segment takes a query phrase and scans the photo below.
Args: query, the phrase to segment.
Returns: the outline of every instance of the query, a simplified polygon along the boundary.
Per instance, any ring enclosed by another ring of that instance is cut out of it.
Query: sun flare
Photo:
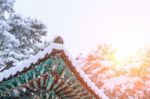
[[[131,34],[126,35],[122,35],[124,36],[119,38],[118,36],[114,41],[112,45],[115,47],[116,51],[117,50],[115,54],[115,57],[117,61],[122,61],[126,60],[132,56],[136,57],[136,54],[144,44],[144,40],[145,42],[144,37],[142,40],[142,36],[138,34],[134,34],[134,32],[131,36]]]
[[[115,56],[115,57],[118,61],[122,61],[126,60],[130,57],[136,54],[136,53],[140,48],[140,46],[137,46],[134,44],[135,45],[131,44],[127,44],[129,43],[123,45],[119,45],[115,48],[117,49]]]

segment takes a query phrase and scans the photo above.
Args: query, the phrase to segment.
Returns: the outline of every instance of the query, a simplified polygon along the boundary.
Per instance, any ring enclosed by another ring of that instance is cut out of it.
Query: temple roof
[[[40,52],[36,55],[32,57],[31,57],[28,59],[15,64],[15,66],[3,71],[4,72],[0,72],[0,82],[3,83],[3,82],[8,80],[12,78],[18,74],[20,74],[25,71],[30,69],[34,65],[40,64],[38,63],[40,62],[47,59],[52,55],[57,55],[59,54],[64,60],[69,68],[73,73],[76,77],[87,90],[97,98],[99,98],[108,99],[108,98],[104,93],[102,90],[97,87],[96,86],[88,77],[81,68],[82,67],[76,64],[76,63],[70,55],[63,44],[58,43],[54,42],[55,43],[52,43],[46,48],[42,51]]]

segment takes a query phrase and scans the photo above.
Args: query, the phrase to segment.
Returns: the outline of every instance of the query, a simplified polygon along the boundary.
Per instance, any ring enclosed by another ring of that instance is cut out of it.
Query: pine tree
[[[0,19],[5,18],[5,15],[6,13],[11,14],[14,10],[13,11],[14,0],[0,0]]]
[[[17,45],[18,42],[14,36],[15,35],[12,35],[9,31],[11,27],[10,27],[8,23],[7,14],[10,15],[11,15],[11,14],[13,11],[13,6],[14,0],[1,0],[0,3],[0,66],[5,64],[5,63],[8,64],[9,62],[7,63],[7,60],[10,60],[8,59],[11,55],[12,57],[14,52],[14,47],[17,47],[18,43]],[[15,61],[14,59],[11,60]],[[11,50],[11,54],[10,52]]]
[[[25,59],[27,59],[31,56],[36,54],[45,47],[49,44],[48,42],[43,39],[41,39],[47,35],[47,30],[45,25],[40,21],[36,19],[31,19],[30,17],[24,18],[20,15],[15,13],[15,12],[13,9],[14,0],[1,0],[0,3],[0,42],[0,66],[4,66],[9,67],[13,66],[13,64]]]
[[[23,18],[19,15],[16,15],[16,14],[12,16],[10,20],[11,22],[10,21],[10,25],[12,28],[10,30],[11,33],[19,40],[20,44],[18,48],[20,54],[21,53],[22,53],[27,56],[23,58],[27,58],[30,56],[28,55],[33,55],[40,51],[43,48],[40,46],[44,45],[44,43],[41,38],[42,36],[46,36],[47,30],[46,31],[46,26],[40,21],[39,21],[36,19],[32,19],[28,17],[29,18]]]
[[[17,54],[16,56],[15,50],[18,46],[19,42],[18,41],[15,37],[14,35],[13,35],[9,32],[10,28],[9,24],[5,21],[4,20],[0,20],[0,64],[2,65],[10,63],[10,59],[11,60],[15,62],[16,62],[16,60],[18,56]]]

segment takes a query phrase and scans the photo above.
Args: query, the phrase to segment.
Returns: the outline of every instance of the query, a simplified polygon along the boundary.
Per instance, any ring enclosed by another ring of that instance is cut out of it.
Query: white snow
[[[115,77],[110,79],[104,80],[104,83],[103,88],[108,88],[106,89],[113,90],[117,84],[118,85],[119,85],[127,82],[128,80],[126,76],[118,76],[120,77]]]
[[[9,41],[13,41],[17,43],[18,45],[19,43],[19,42],[15,37],[15,36],[10,33],[6,31],[5,30],[3,34],[5,34],[3,35],[9,38]]]
[[[111,65],[110,61],[108,60],[103,60],[102,62],[101,60],[101,65],[104,66],[105,66],[108,67],[106,66],[110,67]]]
[[[48,45],[48,47],[43,50],[45,51],[40,52],[36,55],[27,60],[15,64],[15,67],[13,67],[9,69],[2,72],[0,72],[0,80],[1,82],[4,78],[8,78],[11,75],[13,75],[17,73],[18,71],[22,71],[25,67],[29,67],[32,63],[36,63],[38,60],[39,59],[44,57],[47,53],[51,53],[53,49],[62,50],[66,53],[65,54],[69,57],[69,59],[72,63],[75,68],[80,75],[87,84],[97,95],[103,99],[109,99],[104,93],[102,90],[97,87],[96,86],[88,77],[89,76],[85,74],[81,68],[81,67],[76,64],[76,63],[65,48],[64,45],[53,43],[51,43],[49,47]]]
[[[52,49],[55,49],[55,45],[54,47],[55,44],[51,44],[51,45],[44,50],[45,51],[40,52],[36,55],[27,60],[17,63],[13,64],[16,66],[2,72],[0,72],[0,81],[4,79],[2,78],[7,78],[11,75],[13,75],[18,71],[22,71],[25,67],[29,67],[32,63],[36,63],[38,60],[39,59],[44,57],[47,53],[51,53]]]
[[[100,89],[89,79],[88,74],[87,76],[78,64],[77,66],[77,64],[73,59],[71,55],[70,57],[70,55],[66,49],[64,49],[65,54],[67,55],[75,68],[76,68],[77,72],[79,72],[80,75],[87,84],[97,95],[103,99],[109,99],[104,92]]]

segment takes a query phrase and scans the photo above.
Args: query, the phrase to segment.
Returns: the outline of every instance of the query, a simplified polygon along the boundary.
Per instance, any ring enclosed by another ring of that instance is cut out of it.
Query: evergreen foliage
[[[18,14],[16,14],[13,8],[14,2],[14,0],[1,0],[0,3],[0,42],[0,66],[5,66],[9,67],[13,66],[13,64],[17,62],[28,58],[33,55],[34,55],[45,47],[49,44],[48,41],[44,41],[43,37],[44,38],[47,34],[47,30],[46,27],[41,21],[36,19],[32,19],[29,17],[25,18]]]

